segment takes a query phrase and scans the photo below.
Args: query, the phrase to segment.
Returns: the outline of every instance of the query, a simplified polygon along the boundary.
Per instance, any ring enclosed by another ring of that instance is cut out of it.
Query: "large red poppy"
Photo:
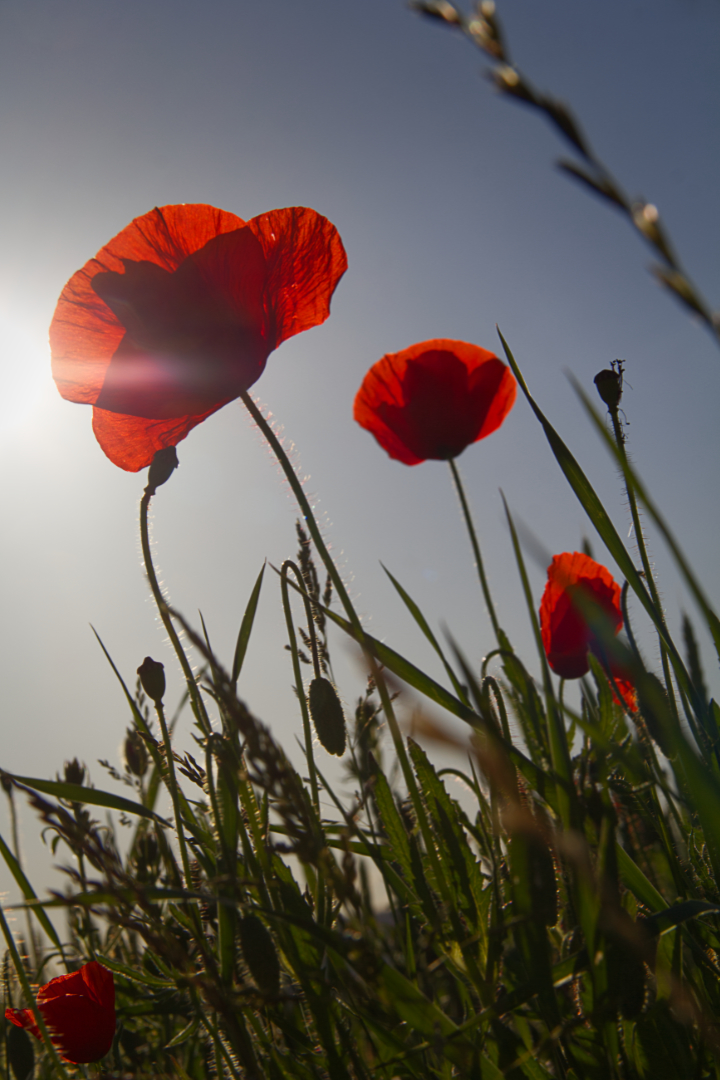
[[[55,978],[38,990],[37,1002],[54,1044],[65,1059],[73,1064],[83,1064],[98,1061],[108,1053],[112,1045],[116,1027],[114,982],[112,973],[96,961],[91,961],[75,972]],[[6,1008],[5,1018],[15,1025],[28,1030],[37,1038],[42,1039],[31,1009],[18,1010]]]
[[[133,472],[149,464],[157,450],[178,444],[196,424],[250,387],[263,371],[268,355],[286,339],[327,319],[331,296],[348,263],[335,226],[313,210],[300,207],[274,210],[246,222],[234,215],[201,203],[157,208],[133,221],[68,281],[60,297],[50,329],[54,377],[63,398],[93,405],[93,429],[103,450],[116,465]]]
[[[554,556],[547,572],[548,578],[540,606],[540,624],[543,644],[550,668],[563,678],[572,679],[581,677],[589,671],[588,651],[592,651],[607,666],[606,652],[601,643],[602,630],[618,634],[624,623],[620,604],[621,588],[606,568],[581,552],[567,552]],[[626,706],[635,709],[635,692],[629,681],[611,660],[609,666]],[[606,620],[599,636],[592,624],[599,619]]]
[[[410,466],[428,459],[445,460],[456,457],[470,444],[490,434],[500,426],[512,407],[516,394],[516,382],[509,368],[492,353],[472,344],[448,339],[433,339],[412,346],[396,354],[387,354],[368,371],[355,398],[354,419],[371,433],[391,457]]]

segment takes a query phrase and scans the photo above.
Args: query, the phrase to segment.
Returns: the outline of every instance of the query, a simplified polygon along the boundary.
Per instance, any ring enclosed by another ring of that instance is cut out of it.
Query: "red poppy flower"
[[[490,434],[500,426],[514,404],[516,393],[516,382],[509,368],[491,352],[461,341],[433,339],[412,346],[396,354],[387,354],[368,371],[355,398],[354,419],[370,432],[391,457],[411,466],[428,459],[446,460],[457,456],[470,444]]]
[[[73,1064],[83,1064],[98,1061],[110,1051],[115,1032],[115,992],[113,974],[96,961],[91,961],[75,972],[55,978],[38,990],[37,1002],[54,1044],[65,1059]],[[6,1008],[5,1018],[15,1025],[28,1030],[37,1038],[42,1039],[31,1009],[18,1010]]]
[[[607,569],[582,552],[565,553],[554,556],[547,573],[548,579],[542,598],[539,613],[543,644],[550,668],[564,679],[580,678],[589,671],[588,654],[589,649],[604,662],[605,651],[588,618],[593,607],[607,619],[606,625],[616,635],[623,626],[623,618],[620,605],[621,589]],[[610,670],[626,705],[632,709],[636,708],[635,691],[623,672],[610,661]]]
[[[63,398],[93,405],[93,429],[102,448],[115,465],[134,472],[149,464],[157,450],[176,445],[196,425],[251,386],[263,371],[268,355],[286,339],[327,319],[331,296],[348,263],[335,226],[311,209],[296,207],[271,211],[247,222],[227,212],[203,204],[164,206],[134,220],[68,281],[60,297],[50,329],[54,377]]]

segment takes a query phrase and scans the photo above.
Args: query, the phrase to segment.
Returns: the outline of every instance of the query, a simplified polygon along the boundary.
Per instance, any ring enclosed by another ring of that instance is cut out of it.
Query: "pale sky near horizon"
[[[50,380],[47,328],[65,280],[133,218],[167,202],[206,202],[248,219],[274,207],[308,205],[335,222],[348,252],[349,270],[337,289],[328,323],[282,344],[253,391],[283,426],[368,629],[440,678],[439,666],[382,572],[381,562],[399,578],[440,634],[445,624],[475,664],[493,645],[447,465],[433,461],[410,469],[390,459],[352,420],[352,400],[367,368],[382,355],[430,337],[460,338],[501,353],[494,325],[504,332],[536,397],[595,482],[623,537],[630,525],[616,471],[585,419],[564,373],[571,371],[589,391],[596,371],[623,357],[630,453],[715,603],[720,606],[718,466],[720,348],[646,272],[653,256],[619,215],[556,171],[554,161],[572,154],[542,118],[498,96],[484,75],[491,63],[456,33],[412,14],[400,0],[208,0],[3,0],[0,4],[0,235],[0,371],[0,467],[3,622],[0,662],[4,709],[1,767],[20,774],[51,777],[75,754],[88,763],[95,786],[118,790],[96,763],[102,757],[116,763],[130,714],[88,624],[93,623],[128,682],[147,653],[166,664],[172,702],[182,690],[179,672],[154,613],[140,564],[136,509],[146,479],[114,468],[91,435],[91,409],[62,401]],[[503,0],[497,5],[513,58],[533,84],[570,103],[595,149],[631,196],[657,204],[687,271],[713,306],[720,307],[720,136],[720,4],[715,0],[613,0],[598,6],[571,0]],[[228,665],[245,603],[264,558],[276,566],[295,553],[294,502],[238,402],[203,423],[179,446],[180,470],[153,501],[155,556],[173,603],[192,620],[201,608],[217,651]],[[614,568],[557,467],[527,404],[520,399],[501,430],[460,457],[501,622],[532,670],[537,666],[498,491],[549,553],[573,550],[589,535],[596,558]],[[269,567],[240,691],[298,761],[299,722],[276,577]],[[659,539],[648,530],[669,620],[677,631],[682,609],[696,615]],[[28,812],[22,830],[33,881],[45,886],[53,860]],[[342,640],[332,639],[338,683],[348,705],[362,689],[362,676]],[[720,682],[704,635],[705,674],[717,694]],[[532,584],[539,603],[545,571],[532,564]],[[179,746],[192,750],[188,719],[179,728]],[[652,638],[643,634],[648,659],[656,660]],[[0,866],[0,893],[11,887]]]

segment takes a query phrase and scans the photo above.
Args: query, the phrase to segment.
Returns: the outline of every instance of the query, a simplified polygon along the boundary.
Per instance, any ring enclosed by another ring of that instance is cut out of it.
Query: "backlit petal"
[[[276,348],[289,337],[320,324],[328,318],[332,294],[347,267],[347,257],[338,232],[327,219],[309,208],[293,207],[271,211],[250,220],[247,224],[262,244],[267,264],[266,308],[271,329],[272,348]]]
[[[215,407],[200,415],[156,420],[114,413],[94,406],[92,425],[97,441],[109,459],[119,467],[127,471],[136,472],[150,464],[157,450],[176,445],[186,437],[190,431],[227,402],[220,402]]]
[[[356,421],[371,432],[391,457],[411,466],[428,459],[446,460],[460,454],[467,446],[497,429],[510,411],[516,397],[516,382],[511,372],[493,353],[468,343],[446,339],[433,339],[412,346],[396,354],[387,354],[369,370],[355,399],[354,414]]]
[[[109,271],[124,272],[124,260],[152,263],[166,271],[175,271],[187,256],[198,250],[215,236],[240,228],[246,223],[237,216],[204,204],[159,207],[136,219],[109,242],[70,279],[61,293],[50,328],[53,376],[63,397],[74,402],[94,404],[100,392],[110,360],[125,334],[125,327],[92,289],[92,280],[97,274]]]

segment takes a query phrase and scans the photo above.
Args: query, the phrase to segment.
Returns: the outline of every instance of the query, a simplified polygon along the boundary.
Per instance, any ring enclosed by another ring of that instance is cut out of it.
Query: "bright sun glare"
[[[27,423],[34,414],[49,383],[49,348],[45,335],[39,332],[30,332],[22,326],[10,320],[4,313],[0,313],[0,374],[4,390],[0,403],[0,435],[16,430]]]

